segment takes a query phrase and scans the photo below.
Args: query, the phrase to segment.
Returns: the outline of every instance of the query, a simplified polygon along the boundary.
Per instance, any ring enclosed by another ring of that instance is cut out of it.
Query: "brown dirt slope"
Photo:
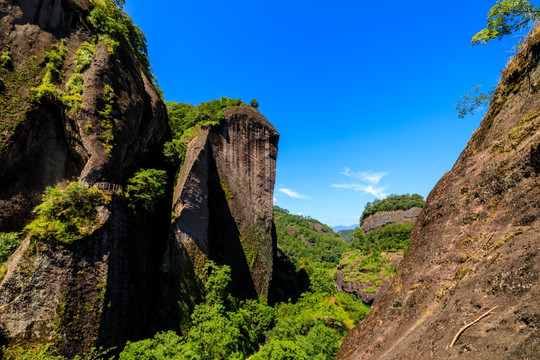
[[[450,172],[446,173],[430,194],[414,229],[409,249],[390,288],[367,319],[349,333],[336,359],[536,359],[540,357],[540,221],[539,217],[540,207],[540,87],[540,32],[538,28],[529,38],[526,45],[506,67],[487,114]],[[494,311],[462,332],[454,346],[449,346],[460,329],[496,306]]]

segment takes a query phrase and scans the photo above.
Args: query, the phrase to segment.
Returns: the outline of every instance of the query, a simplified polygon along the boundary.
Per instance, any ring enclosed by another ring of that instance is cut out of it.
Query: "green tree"
[[[256,99],[252,99],[250,102],[250,106],[255,107],[253,108],[258,108],[259,104],[257,100]]]
[[[6,261],[11,254],[18,248],[21,242],[20,233],[0,233],[0,264]]]
[[[456,110],[458,110],[458,117],[463,119],[466,115],[474,113],[474,111],[478,109],[482,109],[484,106],[488,107],[494,92],[493,90],[489,91],[486,93],[480,93],[479,90],[481,86],[480,84],[471,89],[471,92],[468,94],[460,96],[460,100],[453,105]]]
[[[128,180],[127,191],[127,196],[133,200],[135,204],[139,204],[146,210],[152,211],[158,200],[163,197],[165,193],[166,179],[166,172],[162,170],[152,169],[141,169],[130,179]]]
[[[500,39],[516,31],[527,28],[540,18],[540,10],[528,0],[498,0],[496,4],[489,10],[487,20],[487,27],[476,34],[472,39],[472,45],[484,45],[489,41],[495,39]]]
[[[335,292],[334,282],[335,282],[331,275],[324,269],[316,269],[310,277],[310,290],[314,293],[330,293],[330,294]]]

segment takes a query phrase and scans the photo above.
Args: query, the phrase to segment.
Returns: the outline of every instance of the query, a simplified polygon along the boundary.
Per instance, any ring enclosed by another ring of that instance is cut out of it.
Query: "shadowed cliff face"
[[[11,60],[8,65],[0,67],[0,77],[5,86],[0,96],[0,232],[19,231],[32,220],[31,210],[39,203],[45,187],[76,177],[90,185],[99,182],[122,185],[141,166],[158,167],[161,161],[162,140],[167,132],[167,119],[165,106],[128,45],[124,42],[113,48],[103,41],[97,41],[89,63],[83,70],[77,70],[75,58],[84,41],[92,42],[95,37],[81,22],[88,12],[89,1],[49,0],[14,1],[0,0],[0,52],[9,53]],[[149,323],[158,270],[168,231],[170,210],[167,199],[151,213],[134,215],[123,198],[111,192],[111,202],[100,214],[99,229],[92,235],[68,245],[26,240],[21,248],[8,261],[6,274],[0,278],[0,331],[10,342],[31,343],[55,343],[65,355],[79,354],[95,346],[119,346],[128,339],[140,338]],[[67,95],[68,82],[76,71],[82,79],[80,104],[72,107],[56,96],[45,96],[37,100],[31,89],[44,84],[49,62],[47,52],[64,45],[66,54],[58,69],[58,79],[52,82],[53,88]]]
[[[408,251],[391,286],[367,319],[349,333],[338,355],[338,359],[531,359],[540,355],[540,242],[540,182],[538,162],[540,143],[540,87],[540,35],[537,29],[520,52],[506,68],[487,114],[450,172],[444,175],[430,194],[414,229]],[[490,314],[465,330],[450,347],[459,330],[493,308]]]
[[[233,292],[238,296],[248,298],[267,294],[272,271],[274,244],[271,231],[273,219],[272,207],[278,139],[279,135],[270,123],[255,109],[245,106],[228,108],[224,112],[226,118],[223,125],[203,130],[189,143],[186,158],[179,174],[174,196],[172,233],[162,270],[171,276],[173,283],[181,284],[178,290],[185,301],[196,300],[204,262],[208,259],[231,266]]]
[[[80,103],[77,108],[70,108],[61,100],[46,95],[38,100],[32,89],[42,84],[46,75],[48,63],[47,53],[65,39],[66,56],[58,70],[61,76],[51,84],[59,91],[67,93],[68,82],[77,70],[74,63],[77,51],[85,41],[92,41],[93,35],[84,28],[81,20],[87,1],[78,1],[82,9],[73,1],[48,0],[44,1],[32,0],[14,2],[3,0],[0,4],[0,44],[5,45],[0,51],[10,55],[11,63],[0,68],[0,77],[6,88],[0,94],[0,191],[0,231],[19,231],[31,218],[31,209],[40,202],[40,195],[46,187],[62,180],[78,176],[89,184],[104,181],[120,184],[144,162],[161,151],[160,142],[166,131],[166,110],[164,105],[127,44],[121,44],[112,51],[106,42],[97,42],[89,65],[81,73],[83,83]],[[105,116],[103,99],[110,86],[111,110]]]

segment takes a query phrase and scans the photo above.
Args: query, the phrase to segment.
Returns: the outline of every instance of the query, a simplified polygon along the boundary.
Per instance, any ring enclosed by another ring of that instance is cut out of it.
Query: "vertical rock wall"
[[[540,169],[539,165],[540,141],[540,32],[537,28],[529,37],[527,42],[505,69],[487,114],[450,172],[446,173],[429,195],[424,208],[417,221],[406,256],[402,262],[391,286],[368,317],[348,334],[338,355],[339,359],[536,359],[540,353],[540,192]],[[456,337],[465,324],[472,325]],[[476,322],[483,314],[490,314]]]
[[[163,271],[170,273],[180,288],[198,289],[195,284],[202,275],[201,268],[207,258],[232,267],[233,292],[240,297],[254,297],[261,294],[267,295],[271,275],[275,240],[272,233],[272,208],[277,150],[279,135],[271,124],[256,109],[246,106],[228,108],[224,113],[226,118],[223,125],[203,130],[189,143],[186,158],[179,174],[174,197],[173,214],[175,218],[167,255],[162,266]]]

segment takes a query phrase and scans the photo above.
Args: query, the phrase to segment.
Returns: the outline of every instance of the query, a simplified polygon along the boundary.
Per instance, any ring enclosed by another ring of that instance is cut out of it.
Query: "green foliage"
[[[287,340],[272,340],[258,352],[251,357],[251,360],[310,360],[302,348],[293,341]]]
[[[69,244],[90,235],[100,226],[99,223],[97,207],[106,205],[109,201],[102,191],[93,188],[89,188],[77,182],[73,182],[66,185],[65,183],[55,187],[47,187],[42,197],[43,202],[33,210],[37,214],[37,218],[26,227],[26,230],[31,231],[34,238],[39,240],[54,241],[65,244]]]
[[[201,359],[199,356],[192,352],[184,346],[183,338],[172,331],[158,333],[152,338],[136,342],[128,342],[119,356],[119,360],[127,360],[140,359],[157,360],[180,359]]]
[[[365,205],[365,208],[360,219],[360,224],[366,218],[372,215],[377,213],[388,212],[398,210],[408,210],[414,207],[418,207],[423,208],[425,202],[422,196],[418,194],[408,195],[410,194],[398,195],[393,194],[385,199],[381,200],[377,199],[373,203],[369,202]]]
[[[67,55],[66,39],[62,39],[59,44],[53,46],[47,51],[45,59],[47,64],[45,65],[46,71],[42,81],[43,84],[55,84],[60,80],[60,76],[63,65]]]
[[[162,170],[152,169],[141,169],[131,178],[128,180],[127,191],[127,196],[136,204],[141,206],[146,210],[152,211],[157,203],[165,194],[166,180],[166,172]]]
[[[20,233],[4,233],[0,232],[0,264],[4,263],[8,258],[19,246],[21,242]]]
[[[234,106],[246,105],[239,99],[230,99],[223,96],[220,100],[216,100],[200,103],[197,107],[187,103],[166,102],[168,112],[169,124],[173,137],[172,141],[165,143],[163,152],[167,160],[174,164],[181,164],[185,156],[186,147],[185,143],[188,137],[192,136],[200,127],[218,125],[224,118],[223,110],[229,107]]]
[[[95,49],[95,45],[87,42],[83,42],[80,47],[76,51],[74,59],[75,71],[78,73],[82,73],[88,68],[92,61]]]
[[[274,216],[279,247],[293,263],[297,265],[312,263],[315,267],[330,268],[336,267],[343,253],[347,250],[348,246],[343,240],[328,227],[313,219],[306,217],[290,214],[285,210],[274,205]]]
[[[246,105],[239,99],[231,99],[223,97],[219,100],[214,100],[200,103],[197,107],[190,104],[171,102],[167,102],[168,113],[169,117],[169,125],[172,131],[173,138],[177,139],[181,139],[185,131],[198,125],[207,126],[219,124],[220,120],[224,118],[222,110],[232,106]]]
[[[101,128],[101,132],[100,139],[105,149],[105,153],[109,156],[111,156],[113,147],[114,139],[114,125],[113,110],[114,102],[116,98],[114,91],[111,86],[105,84],[102,95],[98,98],[98,112],[100,123]]]
[[[40,103],[44,99],[53,102],[60,102],[63,100],[64,94],[58,87],[51,83],[43,83],[36,87],[31,89],[32,97],[35,102]]]
[[[335,293],[334,281],[333,277],[329,274],[327,270],[323,269],[316,269],[310,277],[310,290],[314,293]]]
[[[100,40],[106,40],[112,43],[113,47],[126,43],[130,46],[141,66],[147,75],[151,76],[151,71],[147,51],[146,38],[142,31],[135,25],[127,13],[122,9],[123,1],[113,0],[91,0],[93,7],[87,19],[89,24],[95,33],[99,34]]]
[[[250,102],[250,106],[255,107],[253,108],[258,108],[259,106],[259,104],[257,100],[256,99],[252,99]]]
[[[472,45],[484,45],[489,41],[495,39],[500,39],[516,31],[527,28],[540,18],[540,10],[528,0],[498,0],[496,4],[489,10],[487,20],[487,27],[476,34],[472,39]]]
[[[5,52],[4,50],[0,56],[0,67],[7,69],[11,68],[13,66],[12,61],[10,48],[8,46],[8,48]]]
[[[66,93],[63,97],[63,103],[72,111],[76,111],[80,107],[82,103],[83,85],[83,75],[79,73],[73,73],[72,75],[66,84]]]
[[[173,164],[182,164],[184,160],[186,155],[187,147],[186,143],[181,140],[177,139],[173,139],[170,141],[165,143],[163,153],[167,161]]]
[[[412,222],[405,222],[401,223],[394,223],[371,231],[364,235],[362,230],[354,233],[354,238],[352,243],[352,247],[363,251],[366,253],[374,252],[378,253],[384,251],[407,251],[408,246],[414,225]]]
[[[470,93],[465,95],[460,95],[460,100],[456,102],[453,106],[458,112],[458,117],[463,118],[469,114],[473,114],[476,109],[481,110],[484,106],[489,107],[490,102],[493,96],[494,91],[492,90],[485,93],[478,93],[481,86],[480,84],[472,88]]]
[[[264,299],[242,301],[232,298],[227,289],[230,280],[230,268],[226,266],[218,266],[209,260],[204,269],[207,274],[205,286],[206,293],[205,302],[196,306],[192,316],[192,326],[185,337],[181,337],[172,332],[158,334],[153,338],[134,343],[129,343],[120,355],[120,359],[221,359],[244,359],[254,352],[264,340],[269,329],[274,325],[275,313],[273,309],[265,304]]]
[[[338,233],[346,243],[351,243],[353,239],[353,234],[356,229],[344,229],[346,230],[342,230],[338,231]]]
[[[286,359],[333,359],[339,347],[339,341],[345,336],[348,331],[369,314],[370,309],[360,301],[345,293],[304,293],[296,304],[282,303],[276,307],[276,325],[268,334],[268,339],[266,344],[252,359],[281,358],[276,354]]]
[[[52,344],[38,344],[28,347],[18,346],[6,347],[2,348],[3,354],[2,359],[9,360],[68,360],[64,356],[57,355]],[[112,359],[114,358],[106,355],[113,349],[105,350],[92,348],[89,353],[82,355],[77,355],[70,360],[87,360],[108,359]]]

